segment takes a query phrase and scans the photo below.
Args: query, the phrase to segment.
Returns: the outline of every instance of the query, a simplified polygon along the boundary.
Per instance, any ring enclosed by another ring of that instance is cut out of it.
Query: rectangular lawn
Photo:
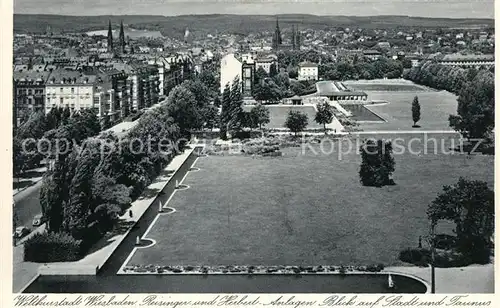
[[[398,264],[398,254],[401,249],[418,246],[418,237],[427,233],[429,227],[425,212],[429,203],[441,192],[443,185],[456,183],[459,176],[493,182],[493,156],[473,156],[470,160],[461,155],[423,155],[403,154],[395,156],[396,168],[394,179],[397,185],[380,188],[364,187],[360,185],[358,175],[360,156],[354,151],[343,155],[340,161],[337,154],[341,144],[346,153],[347,141],[335,145],[333,154],[314,154],[321,148],[317,145],[303,153],[301,148],[286,148],[282,158],[256,158],[240,156],[210,156],[198,159],[195,165],[201,170],[188,173],[183,183],[191,187],[186,190],[176,191],[167,206],[177,209],[174,213],[160,216],[145,237],[157,241],[152,247],[137,250],[129,261],[128,265],[291,265],[365,265],[375,263]]]
[[[322,126],[315,122],[314,119],[316,114],[316,110],[313,106],[301,105],[264,105],[270,112],[270,122],[263,127],[270,128],[285,128],[284,124],[290,110],[298,111],[304,113],[308,116],[308,124],[307,129],[313,129],[322,128]],[[244,106],[244,111],[250,111],[253,106],[248,106]]]
[[[390,103],[384,105],[374,106],[366,105],[366,107],[385,119],[387,123],[360,123],[360,128],[367,131],[384,130],[412,130],[412,124],[413,126],[411,107],[414,97],[418,96],[419,101],[421,108],[421,120],[417,123],[422,127],[418,130],[452,130],[449,126],[448,118],[450,114],[456,114],[457,102],[455,95],[445,91],[438,92],[367,92],[369,100],[384,100]]]

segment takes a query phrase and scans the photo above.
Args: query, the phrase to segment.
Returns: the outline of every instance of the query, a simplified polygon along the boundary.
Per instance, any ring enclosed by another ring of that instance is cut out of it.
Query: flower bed
[[[229,266],[169,266],[153,265],[131,265],[123,267],[123,273],[128,274],[196,274],[202,275],[215,274],[319,274],[337,274],[360,273],[374,273],[382,271],[384,268],[383,264],[364,266],[324,266],[320,265],[316,266],[262,266],[245,265]]]

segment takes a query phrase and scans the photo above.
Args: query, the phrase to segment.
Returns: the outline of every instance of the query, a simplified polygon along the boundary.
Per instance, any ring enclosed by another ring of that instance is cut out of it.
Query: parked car
[[[26,227],[22,226],[15,228],[14,237],[17,238],[21,238],[29,234],[30,233],[30,229]]]
[[[43,224],[44,223],[44,219],[42,214],[37,214],[39,215],[34,216],[34,218],[32,222],[32,225],[35,227],[37,227]]]

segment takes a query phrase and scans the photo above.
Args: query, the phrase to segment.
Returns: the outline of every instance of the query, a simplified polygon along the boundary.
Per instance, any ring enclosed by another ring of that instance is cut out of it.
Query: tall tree
[[[457,116],[450,114],[449,121],[452,128],[461,133],[467,138],[483,138],[494,128],[494,92],[494,78],[488,72],[484,73],[480,72],[472,82],[467,83],[461,92],[458,98]]]
[[[231,89],[229,83],[225,86],[222,97],[221,112],[220,123],[221,121],[220,128],[220,132],[221,136],[220,136],[223,140],[227,139],[227,132],[230,119],[231,97]]]
[[[326,126],[326,124],[328,124],[332,122],[334,116],[332,107],[329,103],[325,101],[325,102],[317,104],[317,111],[315,116],[315,120],[318,124],[322,124],[324,126],[324,130],[325,134],[327,133]]]
[[[220,121],[219,118],[218,108],[213,105],[211,105],[206,108],[203,110],[204,124],[205,128],[207,128],[211,130],[216,127],[217,127]]]
[[[269,73],[269,77],[273,78],[274,77],[277,75],[278,75],[278,71],[275,63],[272,63],[270,66]]]
[[[395,171],[395,162],[392,156],[392,146],[391,142],[386,142],[382,140],[376,140],[369,139],[362,145],[360,149],[362,161],[359,172],[360,180],[363,186],[371,186],[380,187],[393,184],[393,180],[391,178],[392,173]]]
[[[270,121],[270,114],[269,109],[259,104],[252,108],[250,111],[249,118],[250,116],[250,122],[254,125],[258,126],[261,131],[262,129],[262,125],[268,124]]]
[[[230,97],[229,120],[228,124],[230,129],[233,131],[238,131],[241,129],[243,120],[242,118],[243,116],[243,99],[241,91],[240,82],[238,78],[235,78],[231,86]]]
[[[413,125],[414,127],[418,126],[416,124],[420,119],[421,114],[420,111],[420,106],[419,101],[417,96],[415,96],[412,103],[412,110],[411,108],[412,114],[412,118],[414,123]]]
[[[300,112],[301,111],[290,110],[286,119],[284,126],[289,129],[297,136],[297,133],[302,131],[307,127],[308,123],[308,119],[307,114]]]
[[[192,129],[201,127],[200,118],[199,111],[198,113],[195,97],[186,87],[180,85],[172,89],[167,99],[167,110],[169,114],[180,127],[181,131],[185,133]]]
[[[46,219],[46,226],[48,231],[55,232],[60,232],[63,222],[63,212],[64,204],[69,200],[69,181],[71,181],[70,175],[68,171],[69,164],[66,157],[61,157],[55,162],[53,170],[49,170],[44,176],[40,192],[40,203],[43,215]]]
[[[458,250],[470,258],[471,263],[488,263],[491,253],[491,240],[494,230],[494,192],[488,187],[487,182],[466,180],[465,178],[460,178],[457,183],[451,186],[444,186],[443,191],[429,206],[427,212],[428,217],[434,228],[439,220],[445,220],[454,222],[456,226],[454,230],[457,236]]]

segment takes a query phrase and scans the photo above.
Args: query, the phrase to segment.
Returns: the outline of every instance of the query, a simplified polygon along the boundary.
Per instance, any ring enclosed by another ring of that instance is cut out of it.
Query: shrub
[[[24,261],[37,262],[55,262],[74,261],[78,260],[82,257],[81,240],[76,240],[70,235],[66,233],[60,233],[46,232],[44,233],[37,233],[26,241],[24,247]]]
[[[339,268],[339,272],[341,275],[345,275],[347,272],[347,271],[346,267],[342,266]]]
[[[435,237],[435,247],[438,249],[452,249],[456,247],[456,237],[451,235],[443,234],[437,234]]]
[[[408,248],[400,252],[399,257],[401,261],[421,266],[422,265],[427,264],[427,263],[430,259],[431,254],[429,250],[428,249],[420,248]]]

